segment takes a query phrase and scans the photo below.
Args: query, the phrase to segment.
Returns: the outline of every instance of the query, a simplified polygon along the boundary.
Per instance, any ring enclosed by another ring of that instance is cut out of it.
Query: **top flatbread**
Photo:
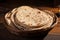
[[[53,19],[50,15],[45,12],[42,11],[38,9],[33,8],[26,6],[21,6],[23,7],[19,7],[17,10],[16,17],[17,23],[23,26],[28,27],[33,27],[31,28],[36,27],[37,27],[45,25],[50,21],[52,22],[53,20]],[[51,21],[51,20],[52,20],[52,21]]]

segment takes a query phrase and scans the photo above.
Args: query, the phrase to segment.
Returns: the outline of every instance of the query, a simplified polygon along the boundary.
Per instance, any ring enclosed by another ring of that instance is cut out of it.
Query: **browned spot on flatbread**
[[[26,17],[29,17],[29,15],[26,15]]]
[[[39,14],[40,14],[40,12],[36,13]]]

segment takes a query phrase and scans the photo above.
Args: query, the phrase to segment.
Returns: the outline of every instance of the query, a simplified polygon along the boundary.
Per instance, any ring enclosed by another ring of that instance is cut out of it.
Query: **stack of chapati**
[[[32,30],[45,29],[51,27],[52,23],[53,25],[53,21],[54,15],[51,13],[50,15],[49,11],[44,11],[34,8],[27,6],[21,6],[19,7],[14,9],[10,12],[8,12],[5,16],[6,21],[9,26],[15,27],[19,29],[19,30],[26,31]]]

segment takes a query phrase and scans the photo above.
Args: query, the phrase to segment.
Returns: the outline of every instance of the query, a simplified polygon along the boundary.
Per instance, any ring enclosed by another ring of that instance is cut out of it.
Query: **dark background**
[[[60,0],[0,0],[0,3],[8,3],[12,4],[16,3],[14,4],[25,5],[30,5],[41,6],[45,6],[54,7],[59,5],[60,4]]]

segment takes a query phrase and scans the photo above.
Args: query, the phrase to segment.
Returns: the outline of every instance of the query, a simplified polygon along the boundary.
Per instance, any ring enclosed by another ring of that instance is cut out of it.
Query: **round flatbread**
[[[42,11],[38,9],[33,8],[26,6],[21,6],[23,7],[18,7],[20,8],[16,10],[19,12],[16,13],[16,17],[17,23],[25,27],[33,27],[31,28],[36,27],[40,27],[47,24],[49,21],[53,20],[53,19],[50,15],[45,12]]]

